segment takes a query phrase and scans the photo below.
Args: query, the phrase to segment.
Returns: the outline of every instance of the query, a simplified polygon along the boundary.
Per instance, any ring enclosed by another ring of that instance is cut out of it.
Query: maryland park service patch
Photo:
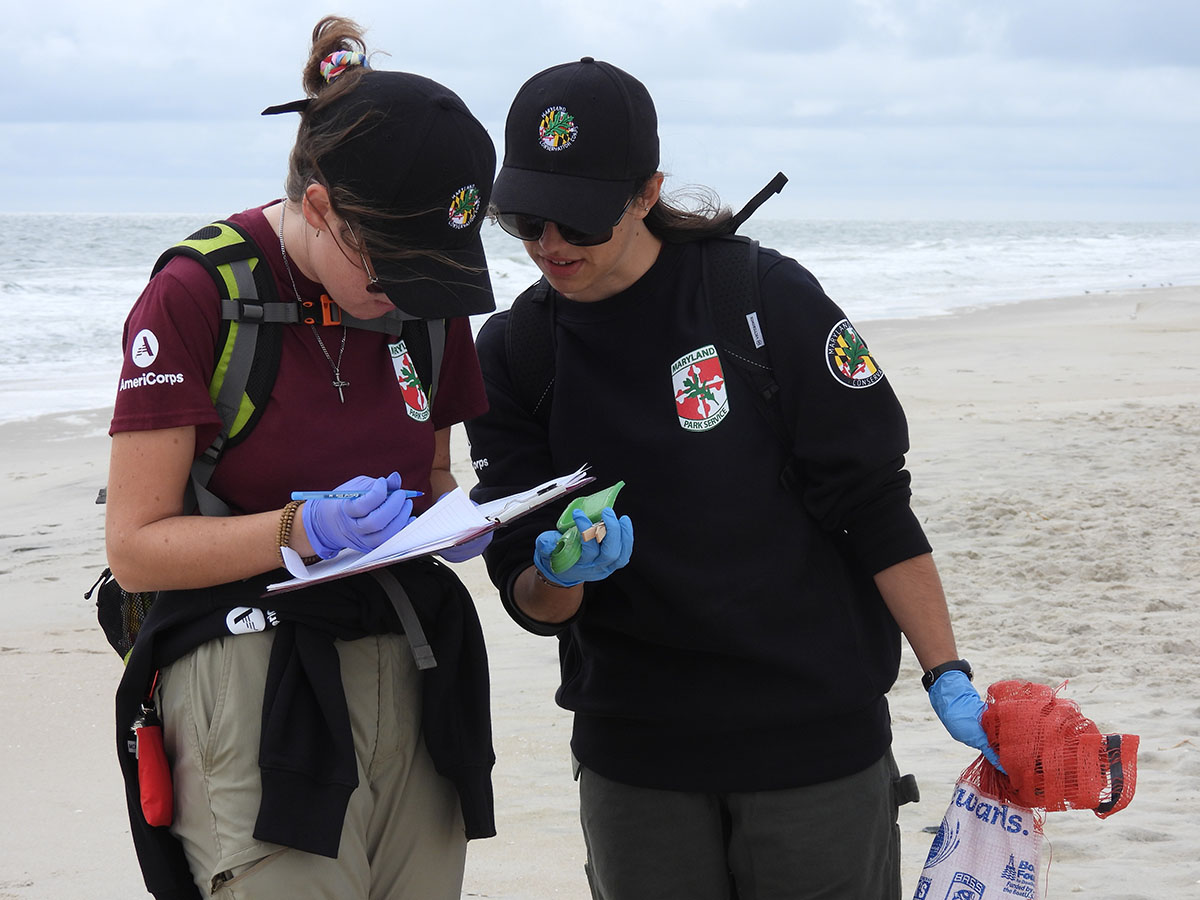
[[[869,351],[866,344],[860,337],[847,319],[843,319],[832,328],[826,343],[826,356],[829,369],[834,378],[845,386],[856,389],[869,387],[882,379],[883,373]]]
[[[407,415],[416,421],[423,422],[430,418],[431,410],[425,391],[416,372],[415,366],[403,340],[387,345],[394,369],[404,399]]]
[[[679,423],[684,430],[694,432],[706,431],[717,426],[729,414],[729,405],[723,371],[715,346],[707,345],[685,355],[672,364],[671,373]]]

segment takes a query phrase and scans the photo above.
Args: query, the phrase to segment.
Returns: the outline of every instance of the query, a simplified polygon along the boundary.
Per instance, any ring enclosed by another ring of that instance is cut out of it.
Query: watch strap
[[[963,658],[946,662],[932,668],[924,673],[921,679],[922,686],[928,693],[939,677],[949,671],[960,671],[966,674],[969,680],[973,680],[973,670],[969,662]]]

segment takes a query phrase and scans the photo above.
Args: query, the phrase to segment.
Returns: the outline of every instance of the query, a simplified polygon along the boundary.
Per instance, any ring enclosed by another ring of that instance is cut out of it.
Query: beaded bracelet
[[[295,517],[297,512],[303,501],[293,501],[288,502],[282,511],[277,533],[277,544],[281,562],[286,568],[286,562],[283,557],[282,549],[289,545]],[[316,555],[301,558],[305,566],[318,561],[322,558]]]

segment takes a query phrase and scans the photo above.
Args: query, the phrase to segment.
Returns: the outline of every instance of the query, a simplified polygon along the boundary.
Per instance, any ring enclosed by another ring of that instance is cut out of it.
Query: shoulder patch
[[[847,387],[857,389],[869,387],[881,380],[884,376],[865,343],[847,319],[842,319],[830,331],[826,344],[826,358],[829,369],[835,380]]]

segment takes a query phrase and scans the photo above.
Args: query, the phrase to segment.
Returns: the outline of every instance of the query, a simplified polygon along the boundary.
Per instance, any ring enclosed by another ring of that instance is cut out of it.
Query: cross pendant
[[[349,386],[349,382],[342,379],[339,372],[335,371],[335,376],[332,382],[333,386],[338,390],[340,402],[344,403],[343,387]]]

